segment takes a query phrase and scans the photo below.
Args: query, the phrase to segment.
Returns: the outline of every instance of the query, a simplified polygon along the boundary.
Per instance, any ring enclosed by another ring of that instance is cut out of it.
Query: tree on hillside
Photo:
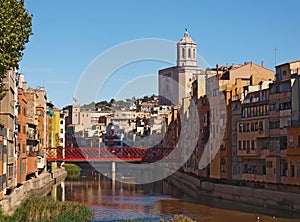
[[[25,8],[24,0],[0,0],[0,64],[0,102],[5,95],[5,85],[2,80],[7,76],[7,71],[17,66],[18,62],[22,59],[23,53],[24,48],[25,50],[25,44],[29,42],[29,38],[32,33],[32,15],[29,14]]]

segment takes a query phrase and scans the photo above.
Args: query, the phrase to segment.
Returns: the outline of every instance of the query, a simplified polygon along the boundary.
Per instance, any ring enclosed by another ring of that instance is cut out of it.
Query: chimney
[[[261,67],[264,67],[264,61],[261,61]]]

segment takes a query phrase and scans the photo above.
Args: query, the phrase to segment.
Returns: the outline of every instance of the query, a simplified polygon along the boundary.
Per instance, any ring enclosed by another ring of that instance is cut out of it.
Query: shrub
[[[70,221],[82,222],[87,221],[93,219],[93,214],[87,206],[78,203],[72,202],[67,202],[69,201],[64,202],[56,201],[50,197],[44,197],[34,196],[24,201],[16,211],[13,216],[5,218],[2,222],[13,221],[33,221],[46,222],[55,221],[59,222]]]

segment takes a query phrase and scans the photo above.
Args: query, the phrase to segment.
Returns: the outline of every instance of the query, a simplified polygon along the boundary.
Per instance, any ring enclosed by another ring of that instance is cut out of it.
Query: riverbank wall
[[[53,172],[49,173],[44,173],[40,174],[37,178],[34,178],[24,182],[20,187],[14,189],[10,195],[4,196],[4,198],[0,201],[0,205],[4,214],[8,215],[12,215],[18,207],[22,202],[22,201],[31,196],[37,195],[42,196],[44,196],[51,191],[52,187],[61,183],[66,178],[67,174],[67,173],[63,168],[59,168]]]
[[[177,172],[172,175],[166,179],[167,183],[172,185],[179,189],[183,192],[192,197],[196,197],[202,195],[232,201],[234,201],[264,208],[269,208],[281,210],[286,210],[295,213],[300,213],[300,193],[278,191],[265,189],[221,184],[206,181],[202,181],[198,178],[194,177],[182,172]],[[164,189],[168,189],[165,186]]]

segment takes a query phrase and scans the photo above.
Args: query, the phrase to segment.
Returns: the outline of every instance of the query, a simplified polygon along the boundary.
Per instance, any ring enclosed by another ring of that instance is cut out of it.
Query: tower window
[[[191,58],[191,49],[189,47],[188,52],[188,58]]]
[[[193,56],[194,60],[196,56],[195,53],[195,49],[193,49]]]
[[[185,50],[186,49],[182,48],[182,57],[185,58]]]

